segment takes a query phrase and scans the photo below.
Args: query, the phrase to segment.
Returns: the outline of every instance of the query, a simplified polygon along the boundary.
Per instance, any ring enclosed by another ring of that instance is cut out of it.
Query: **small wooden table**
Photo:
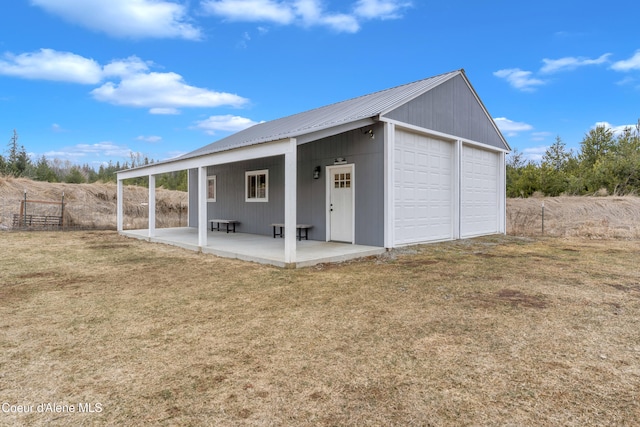
[[[307,224],[296,224],[297,234],[297,239],[300,240],[302,239],[302,232],[304,229],[304,236],[305,240],[308,240],[308,230],[313,227],[313,225]],[[273,227],[273,237],[279,236],[282,238],[284,235],[283,231],[284,229],[284,223],[274,223],[270,225]],[[276,233],[276,228],[279,228],[279,233]]]
[[[229,226],[232,225],[232,230],[235,234],[236,230],[236,224],[240,222],[236,220],[215,219],[209,220],[209,221],[211,225],[211,231],[214,231],[214,223],[218,224],[217,225],[217,231],[220,231],[220,224],[226,224],[226,233],[229,233],[230,229]]]

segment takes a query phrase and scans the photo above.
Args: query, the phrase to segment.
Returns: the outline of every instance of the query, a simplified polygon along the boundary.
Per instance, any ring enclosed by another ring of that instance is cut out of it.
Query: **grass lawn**
[[[264,425],[303,426],[616,425],[640,425],[640,242],[636,240],[529,239],[500,236],[414,247],[361,261],[290,270],[225,259],[120,237],[114,232],[1,233],[0,239],[0,425]]]

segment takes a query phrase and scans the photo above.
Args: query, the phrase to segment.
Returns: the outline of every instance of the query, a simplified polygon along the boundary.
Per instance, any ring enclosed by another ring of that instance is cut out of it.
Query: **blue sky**
[[[44,156],[97,167],[101,162],[129,160],[131,151],[159,161],[191,151],[251,125],[462,68],[511,146],[536,160],[559,135],[569,148],[577,149],[586,132],[602,122],[616,129],[635,124],[640,117],[640,31],[635,21],[640,5],[635,1],[539,1],[535,2],[491,1],[438,2],[407,0],[12,0],[3,3],[0,31],[0,133],[6,141],[0,148],[5,150],[15,128],[22,143],[34,157]]]

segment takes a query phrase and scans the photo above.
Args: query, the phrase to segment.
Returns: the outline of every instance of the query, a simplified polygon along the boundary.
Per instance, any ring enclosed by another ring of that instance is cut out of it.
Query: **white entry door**
[[[354,204],[355,200],[354,193],[355,188],[354,175],[354,165],[345,165],[343,166],[337,166],[327,167],[328,195],[329,212],[328,213],[328,229],[329,231],[328,240],[343,242],[354,243]]]

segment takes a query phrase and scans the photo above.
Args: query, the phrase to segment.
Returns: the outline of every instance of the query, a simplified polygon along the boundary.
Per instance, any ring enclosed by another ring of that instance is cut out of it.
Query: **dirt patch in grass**
[[[75,425],[293,425],[300,426],[423,425],[446,426],[473,425],[638,425],[640,421],[640,317],[638,241],[549,238],[493,237],[413,247],[358,261],[290,270],[203,255],[168,246],[127,239],[112,232],[44,233],[5,233],[0,242],[0,404],[34,405],[33,413],[0,412],[0,425],[58,426]],[[67,412],[37,412],[37,404],[60,404]]]

